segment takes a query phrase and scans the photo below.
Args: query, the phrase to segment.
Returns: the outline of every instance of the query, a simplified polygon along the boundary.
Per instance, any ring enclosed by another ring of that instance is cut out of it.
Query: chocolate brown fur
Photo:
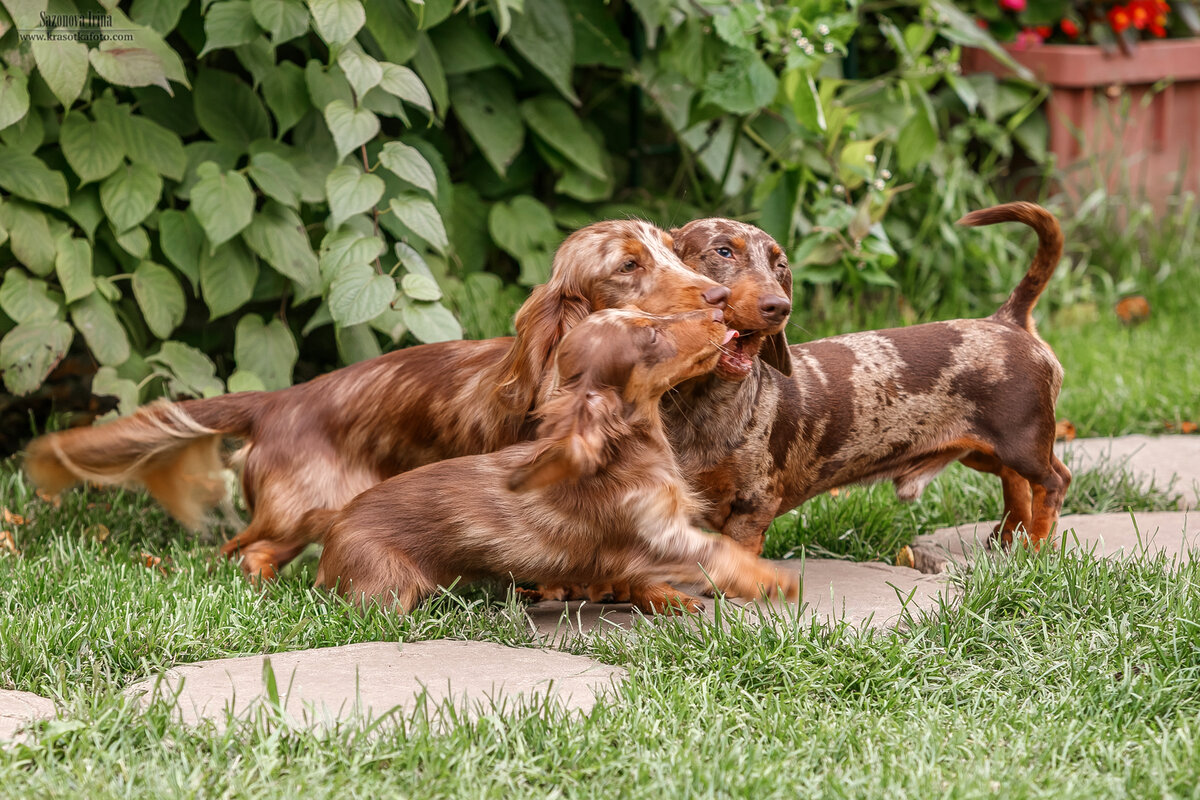
[[[636,307],[652,313],[671,313],[722,305],[729,291],[684,266],[673,252],[670,236],[649,223],[626,220],[595,223],[570,235],[557,251],[552,278],[534,291],[516,316],[517,338],[427,344],[390,353],[283,390],[234,394],[216,398],[147,406],[130,417],[93,428],[66,431],[36,439],[27,449],[26,468],[36,484],[56,492],[78,481],[145,487],[185,524],[200,526],[206,512],[224,495],[218,446],[222,437],[238,437],[247,442],[240,454],[244,495],[254,514],[250,525],[221,549],[228,557],[239,557],[247,575],[270,577],[310,543],[297,526],[309,509],[340,508],[358,493],[392,475],[446,458],[493,451],[530,437],[535,430],[530,418],[552,352],[563,335],[593,311],[614,307]]]
[[[339,512],[312,511],[305,520],[309,538],[325,539],[316,582],[362,603],[381,602],[408,611],[423,598],[461,578],[505,577],[548,582],[586,582],[604,576],[637,582],[701,579],[700,564],[720,589],[751,597],[780,588],[790,600],[799,594],[795,576],[783,576],[725,538],[701,532],[690,524],[700,506],[680,476],[661,425],[658,401],[671,384],[713,368],[726,330],[720,312],[694,312],[673,317],[652,317],[641,312],[609,310],[592,315],[567,334],[557,351],[555,385],[544,407],[538,441],[517,444],[492,454],[449,459],[396,476],[362,493]]]
[[[1030,313],[1060,258],[1063,239],[1055,217],[1032,203],[1012,203],[966,215],[959,223],[973,226],[1018,220],[1036,229],[1040,244],[1031,269],[1001,308],[987,319],[939,322],[905,328],[851,334],[790,346],[791,376],[786,376],[756,358],[750,376],[739,382],[708,376],[683,384],[663,400],[664,420],[680,466],[709,506],[702,524],[728,535],[754,552],[761,552],[764,531],[774,517],[816,495],[846,484],[892,479],[902,500],[914,500],[937,473],[956,460],[1001,478],[1005,500],[1005,520],[997,532],[1007,544],[1019,525],[1037,548],[1053,530],[1071,474],[1053,453],[1055,407],[1063,372],[1050,347],[1037,336]],[[675,230],[676,246],[689,264],[720,281],[730,279],[700,256],[722,232],[708,220]],[[746,260],[738,264],[737,273],[761,274],[769,267]],[[726,314],[731,328],[739,325],[732,305]]]

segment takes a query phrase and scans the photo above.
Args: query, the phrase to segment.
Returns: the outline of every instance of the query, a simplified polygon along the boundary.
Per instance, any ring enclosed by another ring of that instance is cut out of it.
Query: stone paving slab
[[[914,569],[875,562],[863,563],[832,559],[806,559],[803,563],[802,619],[815,618],[824,623],[844,622],[854,627],[888,628],[901,624],[904,610],[914,615],[937,609],[940,595],[952,600],[958,590],[942,578],[923,574]],[[627,604],[599,604],[580,601],[545,601],[529,606],[527,613],[539,633],[548,643],[559,643],[572,637],[599,632],[626,631],[650,620]],[[755,613],[755,606],[766,606],[766,602],[750,603],[732,599],[731,604],[746,611],[746,620],[760,623],[762,615]],[[714,622],[716,600],[705,599],[704,619]],[[800,571],[800,560],[779,560],[773,562],[783,568]],[[795,609],[763,609],[784,616]],[[685,587],[697,596],[702,587]]]
[[[1167,486],[1175,475],[1174,489],[1183,496],[1187,507],[1194,508],[1200,507],[1200,435],[1149,436],[1143,435],[1129,435],[1120,437],[1079,439],[1056,444],[1056,450],[1074,471],[1086,470],[1100,466],[1127,466],[1134,474],[1143,476],[1147,482],[1152,479],[1160,486]]]
[[[373,721],[395,710],[407,717],[419,707],[424,692],[425,711],[432,716],[448,701],[472,719],[495,708],[503,709],[551,698],[567,710],[585,712],[591,709],[598,695],[624,680],[627,671],[583,657],[555,651],[510,647],[484,642],[439,640],[407,643],[369,643],[200,662],[167,670],[157,690],[162,697],[179,692],[177,707],[185,724],[195,724],[205,718],[224,724],[227,708],[241,718],[267,697],[263,662],[269,658],[281,703],[294,725],[329,726],[338,720]],[[126,692],[150,704],[157,680],[153,678],[132,685]]]
[[[1056,540],[1065,551],[1080,548],[1102,557],[1124,559],[1167,553],[1168,559],[1191,560],[1200,548],[1200,512],[1136,512],[1132,515],[1123,512],[1091,515],[1068,515],[1060,518]],[[989,521],[939,529],[933,533],[918,537],[908,549],[915,566],[925,572],[936,573],[944,571],[953,563],[966,563],[983,552],[984,545],[997,522]]]
[[[32,693],[12,690],[0,690],[0,741],[11,740],[19,738],[18,732],[32,722],[42,719],[54,717],[57,711],[53,700]]]

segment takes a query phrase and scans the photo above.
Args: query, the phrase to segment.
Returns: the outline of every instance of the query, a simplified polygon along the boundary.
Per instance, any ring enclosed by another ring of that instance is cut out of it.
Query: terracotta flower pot
[[[1130,187],[1144,192],[1161,208],[1177,188],[1200,192],[1200,38],[1143,42],[1132,55],[1106,54],[1100,47],[1089,45],[1041,45],[1007,49],[1010,55],[1053,89],[1046,108],[1050,131],[1049,150],[1057,156],[1057,166],[1067,171],[1066,189],[1080,191],[1096,186],[1096,168],[1111,192]],[[965,50],[962,61],[964,71],[1007,75],[1010,71],[984,50]]]

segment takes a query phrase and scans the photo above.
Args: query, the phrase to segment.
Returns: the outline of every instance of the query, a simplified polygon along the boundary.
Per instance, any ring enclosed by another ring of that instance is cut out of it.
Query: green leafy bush
[[[669,225],[710,214],[742,215],[759,223],[789,248],[799,280],[845,288],[895,285],[898,242],[941,233],[893,202],[908,185],[937,189],[956,173],[972,173],[962,142],[987,130],[945,139],[958,120],[983,115],[1004,142],[1034,93],[1015,99],[990,78],[957,75],[958,44],[995,45],[947,0],[923,0],[901,26],[836,0],[795,0],[782,4],[528,0],[373,2],[358,0],[136,0],[127,8],[61,0],[5,0],[0,16],[0,185],[7,193],[1,205],[0,364],[7,390],[18,395],[36,389],[73,342],[81,339],[100,366],[93,391],[118,396],[123,410],[162,392],[196,395],[289,385],[298,375],[376,355],[385,346],[505,333],[528,287],[546,279],[554,250],[565,231],[603,217],[640,215]],[[846,80],[843,65],[854,33],[881,36],[895,61],[869,78]],[[70,39],[79,25],[110,40]]]

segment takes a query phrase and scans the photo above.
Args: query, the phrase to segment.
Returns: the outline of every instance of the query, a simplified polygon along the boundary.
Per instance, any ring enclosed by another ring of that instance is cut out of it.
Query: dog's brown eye
[[[632,273],[637,267],[636,261],[630,260],[621,265],[618,272],[625,273]]]
[[[728,247],[716,247],[716,253],[720,256],[724,258],[732,258],[733,254],[731,249]]]

